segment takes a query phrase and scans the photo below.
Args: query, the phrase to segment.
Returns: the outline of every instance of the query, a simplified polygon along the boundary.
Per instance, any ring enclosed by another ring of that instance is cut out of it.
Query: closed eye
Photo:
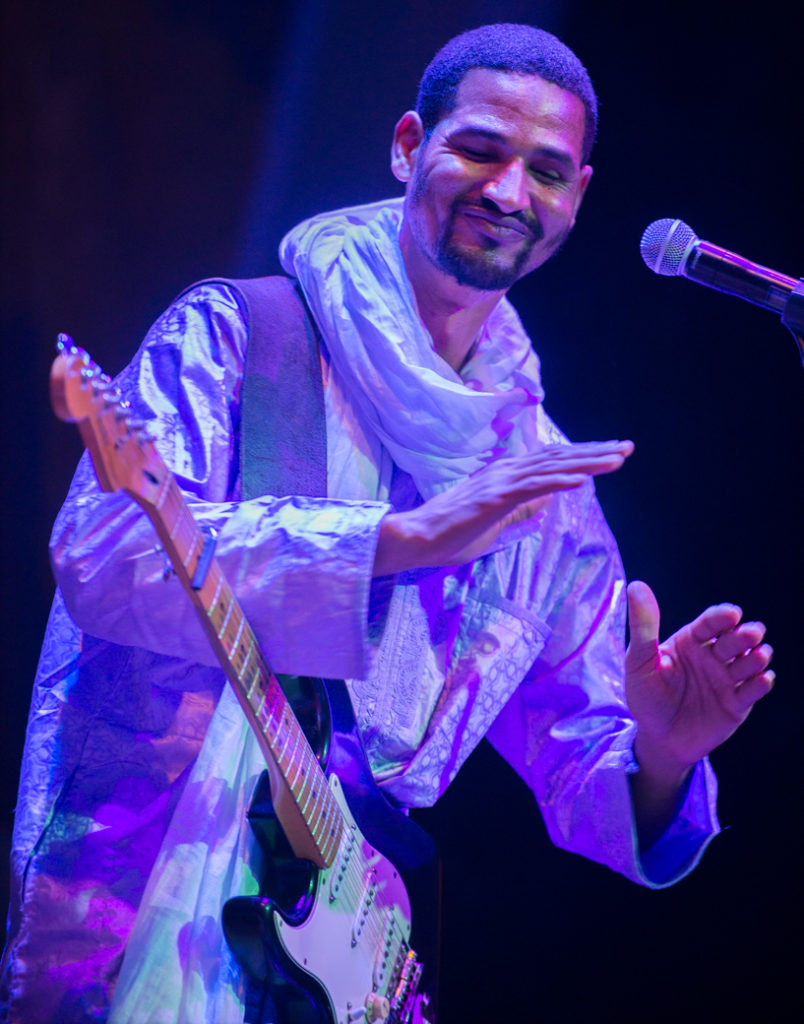
[[[566,184],[566,178],[559,169],[547,167],[531,167],[530,172],[534,177],[552,185],[561,185]]]
[[[465,146],[457,147],[462,155],[473,161],[480,162],[487,162],[496,159],[496,154],[492,152]]]

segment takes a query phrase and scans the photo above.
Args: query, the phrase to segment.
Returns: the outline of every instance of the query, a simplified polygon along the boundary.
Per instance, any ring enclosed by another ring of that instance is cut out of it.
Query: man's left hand
[[[760,622],[742,622],[742,611],[731,603],[711,606],[660,645],[659,640],[659,609],[655,596],[647,584],[637,581],[628,586],[630,642],[626,657],[626,699],[638,726],[634,750],[642,778],[634,778],[637,816],[653,838],[659,826],[669,823],[679,789],[692,766],[731,735],[748,715],[754,704],[772,689],[775,674],[768,669],[773,649],[763,641],[766,627]]]

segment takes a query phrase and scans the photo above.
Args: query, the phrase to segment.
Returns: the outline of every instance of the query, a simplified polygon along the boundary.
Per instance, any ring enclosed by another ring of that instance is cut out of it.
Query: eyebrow
[[[508,139],[503,133],[478,125],[465,125],[449,133],[448,138],[455,141],[464,135],[479,136],[489,141],[505,145],[511,145]],[[553,161],[557,164],[570,170],[575,171],[574,159],[565,151],[549,145],[536,146],[535,154]]]

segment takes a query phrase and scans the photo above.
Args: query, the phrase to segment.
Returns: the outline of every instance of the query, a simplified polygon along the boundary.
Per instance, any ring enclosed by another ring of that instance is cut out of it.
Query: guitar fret
[[[235,651],[244,627],[244,620],[235,599],[233,600],[232,605],[221,635],[219,638],[231,664],[233,655]]]
[[[218,604],[220,594],[226,584],[222,576],[221,575],[218,579],[213,598],[206,607],[207,616],[211,619],[214,611]]]
[[[332,809],[334,798],[328,786],[325,785],[318,807],[317,819],[314,827],[313,834],[320,849],[322,840]]]
[[[283,719],[283,707],[281,702],[272,702],[264,719],[262,715],[266,698],[268,696],[267,692],[263,692],[261,705],[257,714],[267,739],[268,739],[275,757],[277,757],[276,749],[279,744],[282,731]]]
[[[255,648],[252,646],[247,655],[238,678],[247,699],[251,703],[253,699],[254,690],[262,681],[263,677],[259,663],[256,658],[255,653]],[[250,674],[250,680],[247,684],[247,679]]]
[[[201,587],[193,592],[197,599],[208,615],[218,599],[219,595],[226,586],[226,581],[217,562],[212,558]]]
[[[186,524],[185,516],[186,508],[183,503],[179,504],[174,500],[175,496],[171,494],[165,501],[166,506],[172,505],[176,505],[172,527],[169,534],[171,541],[178,534]]]
[[[194,535],[191,539],[190,544],[184,556],[179,552],[180,557],[186,571],[191,577],[190,568],[198,559],[203,549],[203,540],[199,532],[194,530]]]
[[[308,747],[303,753],[297,777],[298,790],[294,782],[294,794],[303,816],[307,819],[310,803],[313,783],[312,779],[314,771],[319,766],[310,755]]]
[[[245,618],[241,616],[240,621],[240,625],[230,658],[230,661],[236,672],[239,680],[241,674],[242,668],[253,647],[253,637],[247,625]]]
[[[231,591],[223,578],[221,578],[221,584],[218,589],[215,601],[208,611],[208,616],[218,637],[220,636],[227,617],[230,612],[233,598]]]
[[[222,624],[218,630],[218,638],[223,644],[223,638],[234,610],[234,604],[230,594],[230,599],[226,608]]]
[[[321,844],[316,833],[320,829],[321,819],[321,810],[322,800],[325,799],[328,788],[323,778],[319,778],[316,782],[311,794],[311,798],[313,802],[313,807],[310,813],[305,818],[312,835],[319,849]]]
[[[331,829],[324,846],[319,846],[325,861],[330,862],[334,856],[340,843],[340,839],[343,828],[342,822],[338,821]]]
[[[288,744],[295,740],[295,735],[292,721],[288,714],[288,709],[286,707],[282,709],[281,722],[283,729],[283,741],[280,748],[278,747],[276,754],[284,778],[287,779],[288,770],[286,765]]]
[[[257,719],[262,729],[272,748],[274,741],[268,729],[268,723],[271,719],[272,708],[269,708],[267,714],[267,721],[263,716],[268,695],[267,691],[263,687],[258,691],[260,699],[256,704],[252,702],[252,708]]]
[[[165,476],[154,503],[157,509],[161,511],[164,504],[169,501],[173,494],[174,489],[178,490],[177,486],[173,477],[168,472]]]
[[[337,847],[343,826],[339,806],[332,793],[328,789],[329,797],[329,811],[327,823],[327,833],[325,840],[329,847],[329,852],[323,855],[328,859]]]
[[[165,542],[168,553],[174,565],[181,563],[187,570],[199,545],[200,532],[181,495],[177,488],[171,487],[163,492],[162,509],[164,521],[169,528]]]
[[[267,671],[264,676],[265,684],[263,688],[265,698],[269,704],[271,714],[280,717],[286,705],[284,694],[278,686],[274,678]]]
[[[299,750],[300,744],[306,747],[306,741],[300,728],[297,725],[296,728],[291,730],[291,738],[294,742],[292,751],[288,752],[285,759],[287,763],[283,773],[286,780],[292,791],[294,790],[294,785],[299,776]],[[293,780],[291,780],[291,772],[295,772]]]
[[[300,811],[307,822],[309,815],[309,810],[311,797],[312,787],[309,776],[305,773],[298,793],[294,792]],[[307,791],[305,794],[305,787],[307,787]]]
[[[306,817],[312,814],[312,796],[315,785],[318,780],[326,784],[325,778],[318,762],[308,747],[305,753],[304,761],[302,769],[303,773],[298,793],[300,804],[303,800],[304,812]]]

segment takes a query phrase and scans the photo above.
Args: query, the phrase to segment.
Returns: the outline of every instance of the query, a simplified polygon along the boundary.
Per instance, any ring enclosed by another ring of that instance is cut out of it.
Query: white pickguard
[[[327,992],[333,1017],[340,1024],[364,1021],[366,998],[372,992],[391,999],[401,961],[407,953],[411,927],[410,901],[398,871],[361,834],[350,812],[337,777],[333,775],[327,780],[344,814],[346,825],[338,856],[331,867],[319,872],[312,909],[301,926],[288,925],[275,910],[273,918],[279,940],[293,961],[317,980]]]

